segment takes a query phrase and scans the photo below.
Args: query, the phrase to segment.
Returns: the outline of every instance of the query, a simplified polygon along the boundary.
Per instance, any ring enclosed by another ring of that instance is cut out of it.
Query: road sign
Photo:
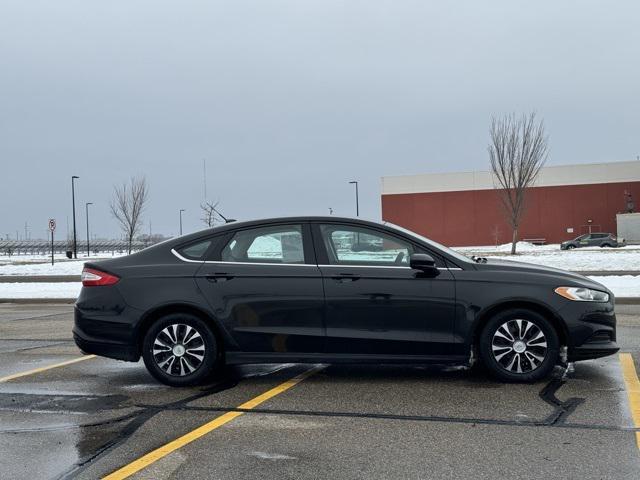
[[[56,228],[56,223],[55,219],[49,219],[48,226],[49,229],[51,233],[51,264],[54,265],[54,232]]]

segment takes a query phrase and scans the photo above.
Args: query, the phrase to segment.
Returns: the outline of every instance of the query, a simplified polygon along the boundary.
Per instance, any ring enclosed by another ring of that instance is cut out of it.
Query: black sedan
[[[173,387],[203,383],[226,364],[304,362],[473,364],[479,360],[496,377],[504,381],[535,381],[548,375],[556,364],[610,355],[617,351],[613,294],[596,281],[564,271],[522,263],[471,258],[394,225],[331,216],[284,218],[232,223],[173,239],[126,257],[86,264],[82,275],[83,287],[75,307],[74,339],[82,351],[128,361],[137,361],[141,355],[151,375]]]

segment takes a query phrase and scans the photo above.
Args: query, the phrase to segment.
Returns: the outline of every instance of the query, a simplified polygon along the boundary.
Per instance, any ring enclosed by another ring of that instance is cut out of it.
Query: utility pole
[[[77,176],[72,176],[72,199],[73,221],[73,255],[77,260],[77,244],[76,225],[75,202],[75,191],[74,180],[80,178]]]
[[[358,185],[358,181],[352,181],[348,182],[351,184],[355,184],[355,190],[356,208],[356,216],[359,217],[359,202]]]
[[[186,210],[184,209],[180,209],[180,236],[182,236],[183,230],[182,217],[182,213]]]
[[[204,200],[206,203],[207,199],[207,187],[206,168],[206,159],[203,158],[203,173],[204,193]]]
[[[86,209],[86,222],[87,242],[87,256],[90,257],[90,246],[89,225],[89,205],[93,205],[93,203],[89,202],[88,201],[85,205]]]

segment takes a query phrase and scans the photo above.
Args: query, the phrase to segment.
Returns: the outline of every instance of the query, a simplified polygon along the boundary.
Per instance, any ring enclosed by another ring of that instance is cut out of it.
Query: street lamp
[[[90,257],[90,245],[89,226],[89,208],[88,210],[89,205],[93,205],[93,203],[88,201],[85,205],[86,209],[86,222],[87,242],[87,256]]]
[[[75,202],[75,193],[74,180],[80,178],[77,176],[72,176],[71,181],[72,179],[72,199],[73,221],[73,255],[77,260],[77,247],[76,226]]]
[[[356,216],[359,217],[359,205],[358,186],[358,181],[350,181],[349,184],[355,184],[355,188],[356,208]]]
[[[186,209],[180,209],[180,235],[182,236],[183,231],[182,222],[182,212],[186,211],[184,210]]]

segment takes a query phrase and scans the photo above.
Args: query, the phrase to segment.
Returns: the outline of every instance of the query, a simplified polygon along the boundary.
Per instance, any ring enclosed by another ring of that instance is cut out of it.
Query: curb
[[[615,304],[620,305],[640,305],[640,297],[616,297],[615,300]]]
[[[52,283],[75,282],[80,282],[81,278],[80,275],[53,275],[49,276],[43,275],[36,276],[26,275],[0,275],[0,283]]]
[[[76,302],[76,298],[0,298],[0,304],[73,304]]]

